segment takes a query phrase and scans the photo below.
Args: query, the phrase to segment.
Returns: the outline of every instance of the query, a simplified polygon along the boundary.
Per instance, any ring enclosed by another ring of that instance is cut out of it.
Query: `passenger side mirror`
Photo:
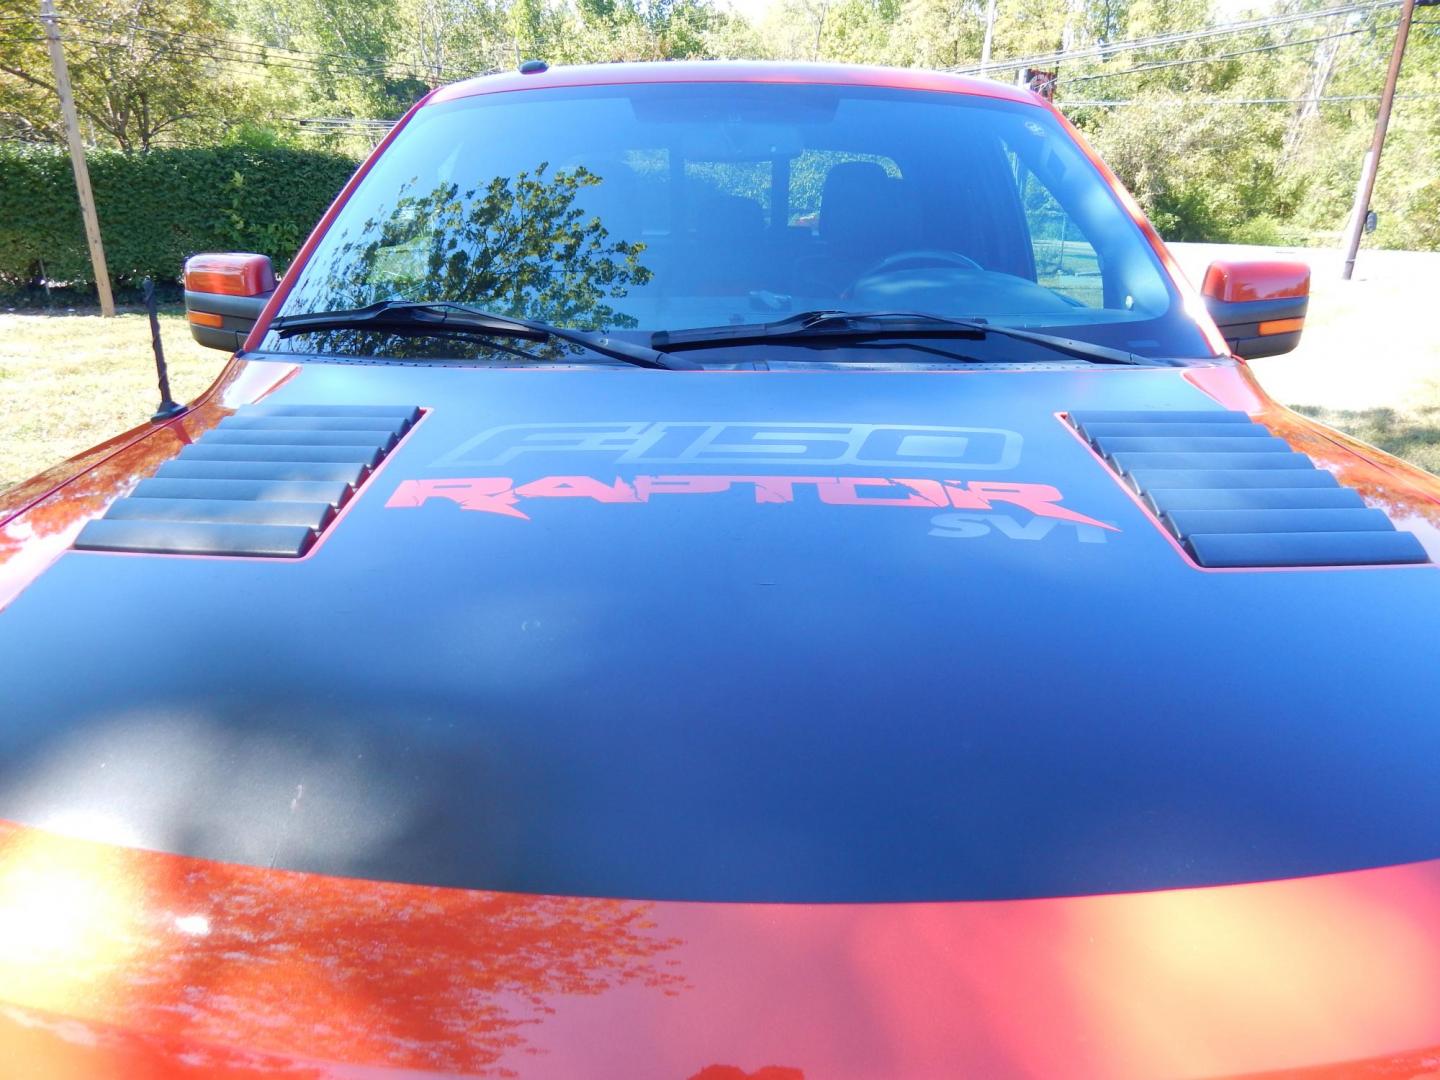
[[[196,255],[186,261],[184,269],[184,295],[188,322],[194,339],[202,345],[234,352],[241,347],[276,286],[276,279],[269,256],[246,253],[213,253]]]
[[[1261,261],[1253,262],[1215,261],[1207,269],[1201,291],[1207,308],[1232,351],[1241,358],[1250,359],[1287,353],[1298,345],[1307,311],[1310,280],[1310,268],[1302,262]]]

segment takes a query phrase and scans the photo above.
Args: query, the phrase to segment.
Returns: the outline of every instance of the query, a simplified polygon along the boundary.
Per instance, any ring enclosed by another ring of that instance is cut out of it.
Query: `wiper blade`
[[[675,370],[698,370],[700,364],[641,345],[617,340],[603,333],[566,328],[545,322],[495,314],[461,303],[449,301],[409,301],[387,300],[360,308],[296,314],[278,317],[269,326],[282,337],[335,330],[364,330],[406,335],[432,334],[514,338],[535,341],[554,339],[575,344],[606,357],[642,367]]]
[[[837,310],[815,310],[767,323],[730,325],[661,332],[652,335],[651,345],[669,350],[696,349],[744,344],[833,339],[863,340],[897,337],[984,337],[991,334],[1025,341],[1095,363],[1153,366],[1169,366],[1166,361],[1145,358],[1129,352],[1071,338],[996,324],[980,318],[960,318],[905,311],[850,312]]]

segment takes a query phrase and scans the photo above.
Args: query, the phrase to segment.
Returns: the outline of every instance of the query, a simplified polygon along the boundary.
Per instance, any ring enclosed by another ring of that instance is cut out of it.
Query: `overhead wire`
[[[1366,26],[1298,40],[1271,43],[1200,57],[1184,57],[1155,61],[1123,69],[1061,76],[1047,82],[1071,84],[1105,78],[1111,78],[1157,70],[1201,64],[1221,62],[1249,55],[1315,44],[1326,41],[1375,32],[1380,27]]]
[[[1137,98],[1117,99],[1068,99],[1054,103],[1059,108],[1149,106],[1174,106],[1197,107],[1226,106],[1321,104],[1380,100],[1381,94],[1333,95],[1304,97],[1242,98],[1214,98],[1198,96],[1158,99]],[[1440,93],[1417,93],[1396,94],[1394,99],[1440,99]]]
[[[280,53],[283,59],[299,62],[313,62],[321,68],[323,60],[357,64],[372,69],[381,69],[387,74],[398,72],[406,76],[421,79],[437,74],[436,70],[414,61],[365,56],[353,53],[307,50],[205,34],[143,26],[120,19],[88,19],[78,16],[65,16],[69,21],[88,22],[95,25],[122,26],[137,32],[186,40],[199,44],[257,53]],[[474,70],[457,68],[452,65],[442,65],[437,71],[440,76],[450,80],[476,75]],[[538,44],[542,51],[549,45],[543,39]]]
[[[1337,17],[1343,15],[1367,13],[1381,8],[1397,6],[1402,0],[1368,0],[1368,2],[1344,4],[1331,8],[1300,12],[1295,12],[1186,31],[1180,31],[1115,42],[1101,42],[1094,45],[1011,59],[993,59],[987,63],[956,66],[948,70],[963,74],[979,74],[994,71],[1012,71],[1024,68],[1042,68],[1061,63],[1094,58],[1104,59],[1125,52],[1166,48],[1180,44]]]
[[[96,18],[77,15],[55,16],[58,23],[72,23],[112,32],[123,30],[183,43],[190,46],[187,54],[207,56],[234,62],[309,71],[326,70],[329,61],[354,65],[373,73],[422,79],[435,73],[424,71],[412,62],[353,54],[307,50],[224,37],[219,35],[143,26],[123,19]],[[64,40],[94,45],[120,46],[119,42],[101,42],[89,37],[69,36]],[[10,17],[15,21],[41,22],[39,14]],[[442,70],[441,75],[448,77],[450,72]]]
[[[206,34],[142,26],[122,19],[101,19],[71,15],[55,17],[59,20],[113,31],[118,27],[167,41],[165,48],[173,54],[313,74],[331,69],[331,61],[356,65],[372,74],[399,75],[425,81],[456,77],[449,68],[422,71],[418,65],[380,57],[297,49]],[[1396,4],[1400,0],[1370,0],[1309,12],[1296,12],[1191,31],[1183,31],[1012,60],[991,61],[987,70],[1002,70],[1095,57],[1107,58],[1118,53],[1173,47],[1180,44],[1352,14],[1371,13]],[[1191,65],[1222,62],[1239,57],[1314,44],[1376,31],[1372,24],[1291,41],[1273,42],[1206,56],[1166,58],[1117,70],[1067,75],[1055,81],[1069,84]],[[1379,95],[1340,95],[1312,98],[1172,99],[1176,105],[1271,105],[1376,100]],[[313,130],[363,127],[377,131],[394,121],[359,118],[330,117],[294,121]],[[1145,99],[1066,100],[1058,103],[1062,108],[1119,107]],[[124,48],[123,42],[85,37],[67,37],[65,41],[97,48]],[[0,22],[40,21],[38,14],[1,17]],[[1169,104],[1164,99],[1151,99],[1146,104]],[[40,38],[10,38],[6,40],[44,41]],[[950,70],[976,71],[979,65]],[[1401,98],[1438,96],[1401,94]],[[1431,20],[1416,20],[1428,26]]]

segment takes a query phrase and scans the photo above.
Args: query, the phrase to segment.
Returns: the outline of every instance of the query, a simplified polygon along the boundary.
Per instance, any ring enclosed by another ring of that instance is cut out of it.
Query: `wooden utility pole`
[[[991,59],[993,36],[996,14],[997,0],[988,0],[985,29],[983,40],[979,74],[982,78],[987,75]]]
[[[1396,88],[1411,25],[1416,0],[1404,0],[1382,96],[1371,146],[1363,162],[1354,204],[1347,229],[1346,256],[1342,272],[1343,280],[1351,279],[1371,199],[1386,136]]]
[[[106,317],[114,317],[115,309],[96,210],[75,107],[52,0],[40,0],[40,15],[52,62],[56,88],[59,96],[74,176],[102,314]]]

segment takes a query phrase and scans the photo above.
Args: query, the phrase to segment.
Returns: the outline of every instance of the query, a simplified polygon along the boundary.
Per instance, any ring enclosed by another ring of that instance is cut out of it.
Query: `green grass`
[[[1440,474],[1440,394],[1433,401],[1413,403],[1405,411],[1392,408],[1376,408],[1361,410],[1336,410],[1304,405],[1294,407],[1295,411],[1360,439],[1436,474]]]
[[[0,314],[0,490],[149,419],[160,401],[147,317],[131,310],[108,320],[93,314]],[[226,354],[199,346],[191,337],[182,312],[170,308],[160,316],[173,396],[179,401],[190,401],[208,387],[225,363]]]

